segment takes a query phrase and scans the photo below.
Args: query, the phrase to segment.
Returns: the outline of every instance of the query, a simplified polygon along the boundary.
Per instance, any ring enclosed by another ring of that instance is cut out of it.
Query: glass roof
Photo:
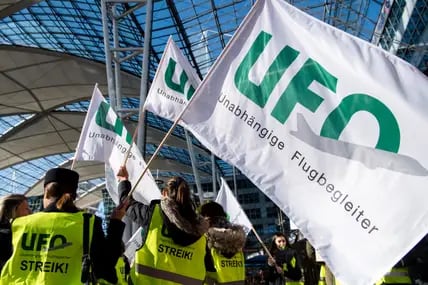
[[[12,193],[23,193],[37,181],[43,177],[47,169],[59,166],[73,157],[74,153],[64,154],[55,155],[37,159],[31,161],[20,163],[4,169],[0,171],[0,182],[2,186],[1,188],[0,195]]]
[[[168,38],[171,34],[174,40],[195,69],[198,75],[202,78],[219,55],[255,1],[241,0],[166,0],[154,1],[149,78],[153,78]],[[104,42],[100,0],[45,0],[0,18],[0,44],[40,48],[80,57],[101,63],[105,63]],[[370,41],[380,12],[382,2],[370,0],[339,0],[328,1],[308,0],[291,0],[290,3],[317,18],[365,40]],[[0,170],[0,178],[3,186],[0,194],[14,192],[23,193],[43,176],[47,169],[59,165],[72,158],[73,153],[61,153],[12,165]],[[140,3],[145,1],[125,1],[121,3],[111,1],[108,5],[114,5],[116,15],[129,11],[121,20],[119,26],[119,47],[144,47],[146,7]],[[0,139],[17,126],[32,117],[36,113],[23,113],[0,116]],[[173,160],[191,166],[188,149],[171,146],[164,146],[160,153],[161,157]],[[120,65],[125,71],[138,77],[141,75],[142,56],[141,54]],[[148,125],[164,132],[168,131],[172,123],[150,113],[146,116]],[[86,112],[89,103],[88,99],[56,108],[54,112]],[[208,152],[204,154],[197,153],[198,168],[209,176],[211,172],[211,159]],[[230,176],[233,172],[232,167],[217,158],[216,163],[221,176]],[[122,105],[127,108],[139,108],[139,98],[125,97]],[[177,137],[184,138],[184,130],[179,125],[172,134]],[[146,147],[146,155],[152,154],[157,146],[149,143]],[[193,176],[188,173],[174,173],[183,175],[190,181],[194,181]],[[130,51],[122,51],[121,56],[129,55]],[[133,115],[130,119],[137,122],[137,115]],[[199,142],[193,139],[195,145],[200,146]]]

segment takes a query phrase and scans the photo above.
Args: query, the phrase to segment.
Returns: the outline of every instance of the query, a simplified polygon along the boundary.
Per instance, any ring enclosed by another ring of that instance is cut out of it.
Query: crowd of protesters
[[[1,273],[0,284],[178,284],[249,284],[330,285],[339,284],[325,264],[316,258],[315,251],[306,239],[290,242],[284,233],[277,233],[272,236],[269,252],[264,252],[265,260],[255,266],[246,263],[244,248],[247,236],[242,226],[230,222],[222,206],[214,202],[209,202],[197,207],[187,182],[181,177],[172,177],[161,190],[161,199],[152,201],[147,205],[134,200],[130,194],[131,186],[126,168],[122,167],[117,175],[119,182],[120,203],[112,212],[105,232],[100,218],[77,207],[75,203],[80,175],[75,171],[63,168],[55,168],[48,171],[44,177],[43,210],[31,214],[27,198],[20,194],[8,195],[0,198],[0,261]],[[426,237],[376,284],[427,284],[428,252],[428,239]],[[136,250],[130,265],[124,253],[123,233],[125,225],[121,219],[126,215],[143,228],[144,235],[141,247]],[[401,277],[400,283],[394,282],[397,271]]]

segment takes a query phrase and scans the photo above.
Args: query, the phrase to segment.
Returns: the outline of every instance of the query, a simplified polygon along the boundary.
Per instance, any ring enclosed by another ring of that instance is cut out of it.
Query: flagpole
[[[238,199],[237,188],[236,173],[235,166],[232,166],[233,174],[234,190],[235,197]]]
[[[265,245],[258,234],[254,228],[253,226],[251,229],[255,235],[259,242],[262,246],[264,250],[265,250],[267,254],[270,258],[274,259],[270,252]]]
[[[160,143],[158,147],[157,147],[149,161],[147,163],[145,168],[140,176],[131,190],[128,195],[128,197],[131,197],[132,193],[135,191],[136,187],[139,183],[144,175],[147,171],[152,162],[159,152],[161,148],[173,131],[178,124],[187,109],[192,103],[196,97],[197,96],[192,96],[178,116]],[[197,90],[199,89],[200,85],[196,89],[194,94],[197,94]]]
[[[237,216],[233,219],[233,223],[241,224],[253,231],[257,239],[262,246],[267,255],[273,260],[274,259],[270,252],[267,248],[254,228],[251,222],[246,215],[239,202],[235,196],[233,196],[232,192],[228,186],[226,180],[221,177],[221,187],[215,202],[219,203],[223,207],[226,212],[228,212],[230,206],[234,207],[238,209],[241,213],[233,213]],[[241,221],[237,220],[236,217],[240,216],[242,213],[245,218],[244,222],[241,218]],[[229,201],[225,203],[224,198]],[[274,261],[275,266],[277,266],[276,262]],[[230,197],[230,201],[228,198],[226,197]]]
[[[73,157],[72,163],[70,169],[71,170],[73,170],[75,165],[75,161],[76,161]]]
[[[128,197],[131,197],[132,193],[135,191],[136,187],[139,183],[144,175],[147,171],[152,162],[159,152],[161,148],[166,141],[167,139],[175,128],[178,123],[178,120],[176,120],[167,133],[164,137],[155,151],[148,162],[147,162],[146,166],[136,182],[133,186],[131,190],[128,195]]]
[[[150,159],[147,163],[146,166],[136,182],[133,186],[131,190],[128,195],[128,197],[131,197],[132,193],[135,191],[136,187],[139,183],[144,175],[147,171],[152,162],[159,152],[161,148],[165,143],[166,141],[173,131],[178,124],[179,120],[180,120],[190,104],[193,100],[191,100],[195,97],[194,95],[190,101],[189,100],[187,105],[181,112],[162,140],[159,145],[154,152]]]
[[[139,127],[142,120],[139,120],[133,135],[131,143],[129,148],[127,152],[126,153],[123,164],[121,165],[126,166],[127,161],[129,157],[129,154],[135,141],[136,136],[138,132]],[[141,117],[144,118],[145,112],[145,110],[143,109]],[[143,156],[144,158],[144,153]]]
[[[255,230],[253,226],[251,229],[254,233],[259,242],[262,246],[266,253],[267,253],[268,257],[272,259],[274,263],[275,268],[276,267],[278,266],[275,259],[274,258],[271,254],[270,252],[265,245]],[[283,274],[283,273],[284,272],[280,273]]]

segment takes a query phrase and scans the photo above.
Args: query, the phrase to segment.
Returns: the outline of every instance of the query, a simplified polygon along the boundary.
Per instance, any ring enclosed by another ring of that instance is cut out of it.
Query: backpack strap
[[[90,278],[93,273],[92,270],[92,264],[89,252],[89,234],[90,230],[89,228],[90,224],[90,220],[92,216],[92,214],[88,213],[83,213],[83,250],[82,265],[81,282],[85,284],[90,284],[92,278]]]
[[[83,213],[84,222],[83,225],[83,254],[89,254],[89,231],[90,233],[89,225],[90,219],[92,216],[92,214],[88,213]]]

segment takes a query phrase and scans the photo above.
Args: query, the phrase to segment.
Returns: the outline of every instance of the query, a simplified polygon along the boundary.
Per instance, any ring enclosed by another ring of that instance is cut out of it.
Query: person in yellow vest
[[[241,225],[231,224],[227,219],[227,215],[221,205],[215,202],[209,202],[202,205],[200,209],[200,214],[208,220],[210,228],[207,233],[207,242],[208,254],[205,261],[207,272],[205,283],[210,285],[217,284],[229,284],[232,282],[237,285],[245,283],[245,262],[244,255],[242,250],[245,244],[246,238],[246,233]]]
[[[324,263],[326,262],[318,262],[320,267],[320,271],[318,285],[341,285],[340,281],[337,279],[335,277],[332,273],[328,266]]]
[[[320,269],[318,285],[327,285],[327,273],[326,266],[324,262],[320,262]]]
[[[123,242],[122,241],[121,248],[121,255],[118,260],[115,267],[118,279],[118,281],[115,285],[127,285],[128,283],[128,279],[130,271],[130,265],[128,259],[124,253],[125,253],[125,246]]]
[[[0,285],[23,284],[51,285],[64,284],[88,284],[87,276],[103,279],[112,283],[116,283],[117,279],[114,269],[120,250],[120,244],[125,224],[121,220],[125,213],[127,202],[115,209],[112,214],[106,238],[104,234],[101,219],[90,214],[84,213],[77,208],[74,203],[77,193],[79,176],[77,172],[63,168],[49,169],[45,176],[44,185],[43,211],[38,213],[15,219],[12,224],[12,234],[13,252],[11,257],[2,269],[0,281]],[[92,268],[82,266],[82,260],[87,261],[86,265],[92,264]],[[86,247],[87,254],[83,255]]]
[[[425,237],[420,240],[413,249],[406,254],[403,258],[403,265],[407,266],[408,268],[409,275],[412,280],[414,284],[423,285],[428,285],[428,234],[426,234]]]
[[[7,260],[11,257],[13,250],[12,246],[12,242],[11,221],[19,217],[25,216],[31,214],[31,210],[29,207],[28,202],[26,196],[19,194],[12,194],[5,196],[0,199],[0,271]]]
[[[128,217],[139,225],[144,227],[147,234],[141,248],[136,251],[134,261],[131,267],[130,277],[132,284],[168,285],[185,284],[202,284],[205,277],[205,269],[204,260],[206,252],[206,241],[205,234],[208,228],[208,224],[203,217],[196,213],[196,208],[192,198],[189,186],[182,177],[173,177],[167,181],[166,186],[162,191],[162,199],[151,201],[149,206],[127,197],[132,185],[126,180],[118,184],[122,199],[131,199],[127,212]],[[125,178],[128,174],[126,170],[123,166],[120,171]]]
[[[409,275],[408,268],[404,267],[399,264],[395,266],[388,272],[377,282],[376,281],[376,285],[402,285],[413,284],[413,283]]]
[[[296,251],[291,247],[286,236],[282,233],[277,233],[273,236],[270,251],[273,258],[268,258],[268,278],[269,284],[274,285],[279,285],[290,284],[290,282],[297,282],[298,285],[302,276],[300,265],[298,264],[297,255]]]

